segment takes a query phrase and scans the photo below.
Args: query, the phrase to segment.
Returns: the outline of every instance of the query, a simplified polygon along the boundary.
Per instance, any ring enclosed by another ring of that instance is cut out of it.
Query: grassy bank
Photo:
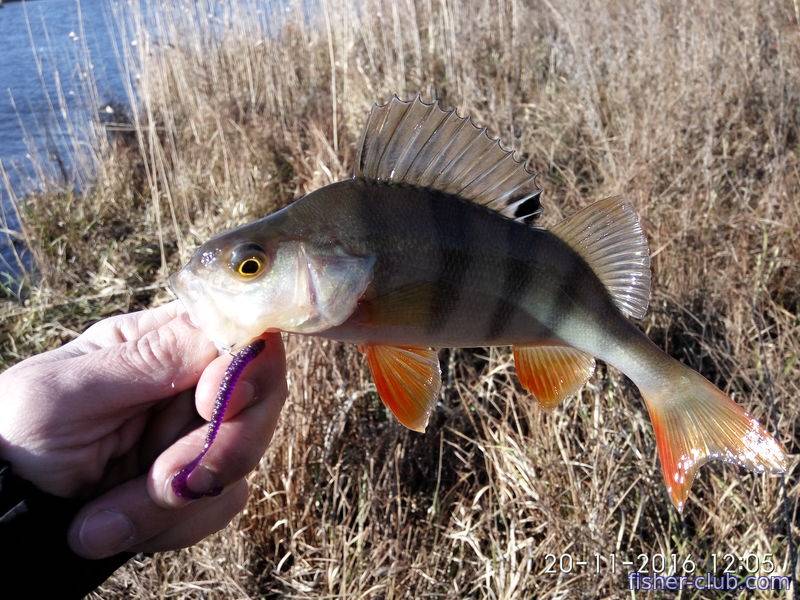
[[[627,561],[642,553],[692,557],[700,574],[711,569],[712,554],[771,554],[778,574],[796,571],[798,396],[800,392],[800,10],[796,1],[734,2],[601,1],[455,2],[354,3],[324,0],[310,21],[293,5],[278,32],[273,18],[242,2],[216,10],[214,19],[196,18],[212,8],[181,1],[159,13],[155,34],[145,32],[146,7],[113,16],[127,41],[118,52],[130,70],[134,105],[121,134],[98,141],[85,162],[95,181],[78,197],[57,187],[24,201],[20,216],[40,273],[30,281],[25,302],[5,300],[0,327],[0,367],[61,344],[101,317],[166,301],[163,281],[207,236],[280,207],[293,198],[349,174],[360,130],[373,100],[422,93],[459,107],[524,152],[540,175],[547,226],[600,197],[622,193],[636,202],[654,255],[652,308],[641,326],[665,351],[700,371],[774,430],[794,459],[786,478],[745,475],[720,464],[702,469],[683,519],[671,507],[661,480],[651,427],[635,388],[617,372],[601,367],[580,394],[549,415],[538,410],[517,385],[508,348],[444,352],[446,389],[425,435],[408,432],[389,419],[354,347],[289,337],[290,397],[274,440],[252,482],[250,507],[226,531],[190,549],[132,562],[101,588],[104,598],[130,595],[234,597],[527,597],[623,597]],[[545,572],[547,553],[568,553],[591,564],[563,574]],[[595,554],[618,556],[616,573],[602,560],[595,574]]]

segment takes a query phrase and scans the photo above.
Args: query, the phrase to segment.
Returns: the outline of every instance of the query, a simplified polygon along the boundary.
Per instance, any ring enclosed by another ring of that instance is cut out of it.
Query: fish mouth
[[[192,284],[192,279],[191,274],[187,272],[187,266],[169,276],[168,281],[168,287],[181,303],[186,310],[190,321],[195,327],[202,329],[200,321],[197,317],[196,305],[199,299],[199,291]]]
[[[192,325],[203,332],[215,345],[220,352],[227,352],[241,345],[239,342],[232,342],[230,338],[236,339],[237,335],[231,335],[235,329],[229,318],[219,311],[213,294],[208,293],[207,282],[196,276],[188,265],[168,277],[168,286],[172,292],[182,304]]]
[[[181,274],[184,270],[182,269],[174,273],[169,276],[167,281],[168,287],[173,294],[177,298],[181,300],[184,293],[184,286],[181,280]]]

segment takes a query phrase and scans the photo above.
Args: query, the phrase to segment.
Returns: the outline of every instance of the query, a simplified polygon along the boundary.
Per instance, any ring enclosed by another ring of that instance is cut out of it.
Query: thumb
[[[67,360],[65,366],[72,373],[72,377],[62,379],[69,388],[63,391],[62,401],[71,405],[80,413],[89,414],[111,412],[130,406],[159,400],[174,395],[195,385],[204,369],[218,355],[215,347],[183,314],[156,328],[145,332],[138,338],[123,342]]]

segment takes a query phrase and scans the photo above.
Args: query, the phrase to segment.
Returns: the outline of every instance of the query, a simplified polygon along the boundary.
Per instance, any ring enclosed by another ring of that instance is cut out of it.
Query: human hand
[[[46,492],[61,496],[92,498],[82,507],[70,527],[69,542],[75,552],[88,558],[102,558],[123,551],[158,551],[190,545],[225,526],[244,506],[247,496],[246,475],[257,465],[273,433],[286,395],[285,359],[279,333],[266,337],[266,349],[246,368],[236,388],[217,440],[188,482],[193,491],[210,493],[223,487],[220,495],[189,502],[174,495],[170,483],[174,474],[195,457],[205,443],[205,421],[210,418],[217,389],[231,357],[218,355],[212,343],[182,315],[177,301],[159,308],[102,320],[64,347],[29,358],[0,374],[0,457],[11,462],[14,472]]]

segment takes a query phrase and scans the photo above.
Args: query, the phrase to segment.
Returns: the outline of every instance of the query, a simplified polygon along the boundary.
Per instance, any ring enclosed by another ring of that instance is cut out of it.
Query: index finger
[[[26,365],[38,364],[75,357],[103,348],[137,339],[148,332],[157,329],[183,313],[185,309],[180,301],[176,300],[158,307],[105,318],[95,323],[76,338],[58,348],[36,355],[25,360]]]
[[[204,369],[217,355],[216,348],[200,330],[191,325],[186,318],[179,316],[135,339],[65,360],[62,369],[70,375],[59,378],[60,402],[73,407],[77,415],[113,413],[137,404],[153,402],[174,395],[195,385]]]
[[[181,301],[176,300],[166,304],[156,307],[106,318],[94,324],[76,339],[62,348],[67,349],[74,345],[79,351],[86,352],[138,339],[147,333],[165,325],[186,311]]]

